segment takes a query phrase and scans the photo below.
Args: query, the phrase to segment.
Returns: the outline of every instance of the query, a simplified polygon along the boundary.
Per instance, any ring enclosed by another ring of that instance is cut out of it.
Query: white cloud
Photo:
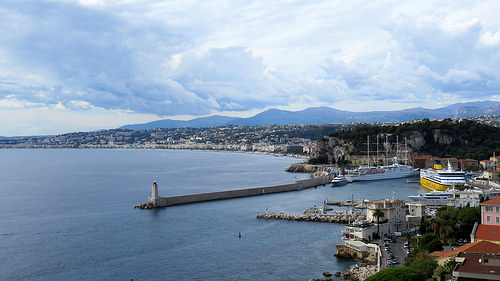
[[[498,31],[493,34],[492,32],[488,31],[489,32],[485,32],[481,37],[481,42],[485,45],[490,47],[494,47],[500,45],[500,31]]]
[[[49,110],[63,109],[75,114],[94,113],[96,109],[112,112],[124,111],[161,117],[192,116],[227,112],[244,116],[267,108],[300,109],[311,106],[327,105],[352,110],[386,110],[403,107],[432,106],[471,99],[497,99],[500,91],[500,19],[497,15],[500,4],[494,1],[362,1],[325,0],[312,2],[308,1],[134,1],[122,0],[34,1],[5,1],[0,9],[0,106],[34,110],[39,107]]]

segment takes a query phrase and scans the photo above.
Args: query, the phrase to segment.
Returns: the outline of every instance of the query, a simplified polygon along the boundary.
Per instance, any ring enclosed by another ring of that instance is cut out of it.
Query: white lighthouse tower
[[[158,205],[158,199],[159,201],[158,192],[158,186],[155,180],[152,185],[152,188],[151,197],[149,198],[149,202],[153,204],[153,207],[157,207]]]

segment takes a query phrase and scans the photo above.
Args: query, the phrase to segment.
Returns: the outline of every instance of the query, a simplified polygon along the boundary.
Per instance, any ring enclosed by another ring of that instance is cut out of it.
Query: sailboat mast
[[[378,167],[379,165],[379,136],[377,133],[376,140],[376,147],[377,145],[376,149],[377,153],[376,160],[376,165],[374,166]]]
[[[404,143],[405,151],[404,149],[405,157],[405,162],[404,160],[405,165],[408,165],[408,157],[409,155],[407,147],[407,139],[405,136],[405,145]]]
[[[394,164],[397,164],[398,160],[399,149],[399,145],[398,136],[396,136],[397,140],[396,141],[396,157],[395,159],[396,163]]]
[[[370,165],[370,147],[369,134],[367,137],[367,148],[368,164],[368,168]]]
[[[386,134],[385,149],[385,158],[386,166],[388,166],[388,154],[389,146],[388,141],[388,137]]]

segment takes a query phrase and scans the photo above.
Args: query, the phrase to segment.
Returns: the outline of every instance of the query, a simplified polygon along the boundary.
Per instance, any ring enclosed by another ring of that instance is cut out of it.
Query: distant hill
[[[242,118],[222,116],[217,115],[184,121],[164,119],[143,124],[126,125],[119,128],[121,129],[137,129],[174,128],[192,127],[194,128],[224,126],[229,125],[255,126],[262,125],[288,125],[341,123],[354,122],[372,123],[379,122],[402,122],[425,118],[434,119],[475,117],[483,115],[500,115],[500,102],[492,101],[483,101],[479,102],[459,103],[436,109],[416,108],[394,111],[382,111],[360,112],[343,111],[328,107],[315,107],[309,108],[299,111],[290,111],[275,109],[270,109],[248,118]]]
[[[427,154],[439,157],[453,157],[461,159],[473,159],[480,160],[487,159],[494,153],[500,153],[500,128],[465,119],[459,120],[446,119],[439,121],[432,121],[426,119],[422,121],[405,123],[394,126],[360,126],[355,129],[331,132],[327,138],[323,138],[318,141],[316,146],[315,159],[312,159],[312,163],[336,163],[335,151],[342,151],[346,154],[365,154],[367,149],[367,137],[371,137],[370,146],[371,151],[386,151],[393,153],[399,149],[397,145],[404,145],[410,153]],[[387,139],[388,143],[384,143]]]

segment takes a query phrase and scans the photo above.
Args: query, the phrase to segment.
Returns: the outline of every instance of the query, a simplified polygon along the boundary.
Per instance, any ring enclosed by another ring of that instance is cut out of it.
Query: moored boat
[[[407,196],[412,200],[420,202],[425,203],[428,205],[445,205],[449,202],[449,198],[454,195],[455,192],[459,190],[456,189],[448,189],[444,191],[437,191],[435,190],[421,194],[417,195]]]
[[[333,186],[340,186],[344,185],[348,183],[348,181],[344,176],[340,175],[335,177],[334,177],[331,182]]]
[[[412,166],[398,164],[396,159],[394,164],[391,165],[375,167],[371,166],[365,166],[357,168],[358,169],[348,171],[347,179],[351,179],[353,181],[368,181],[375,180],[390,179],[410,177],[415,175],[415,170]]]
[[[445,171],[440,161],[435,161],[433,168],[421,170],[420,173],[420,184],[425,187],[432,190],[443,191],[450,189],[457,189],[461,190],[466,183],[465,178],[465,171],[455,171],[448,160],[448,166]]]

